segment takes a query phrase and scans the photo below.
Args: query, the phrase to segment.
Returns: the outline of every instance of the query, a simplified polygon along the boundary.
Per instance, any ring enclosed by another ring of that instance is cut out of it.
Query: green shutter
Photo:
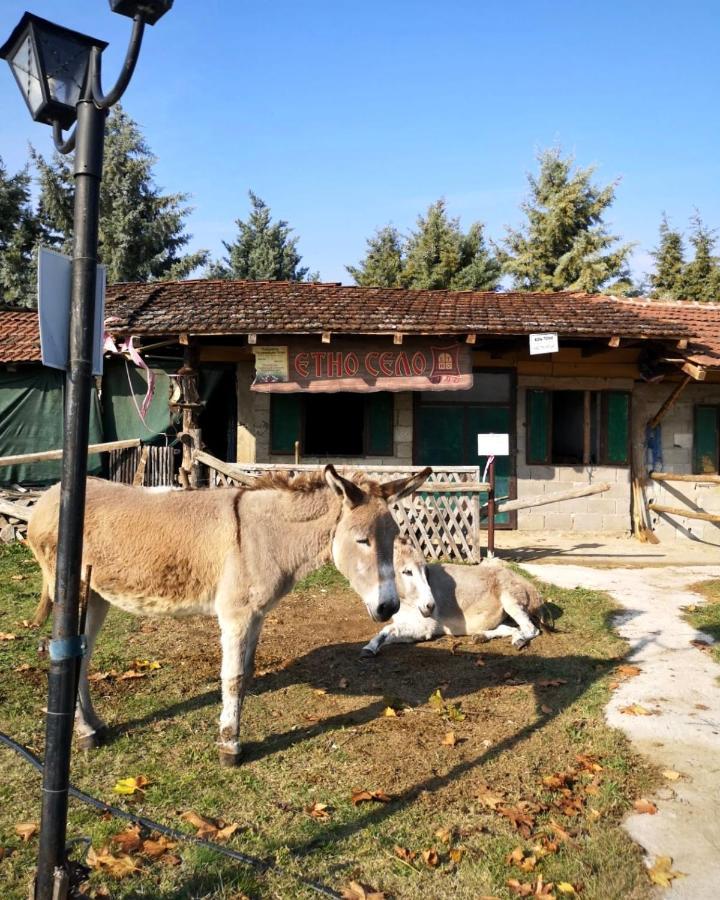
[[[294,453],[296,440],[302,440],[301,432],[302,420],[302,394],[289,394],[271,394],[271,430],[270,449],[271,453],[289,455]]]
[[[605,404],[605,416],[604,429],[606,437],[606,446],[605,463],[611,465],[628,465],[629,458],[630,425],[629,421],[630,401],[630,394],[626,392],[611,391],[604,394]]]
[[[712,474],[718,472],[718,408],[714,406],[699,406],[695,406],[693,448],[693,473],[698,474]]]
[[[388,392],[380,392],[366,395],[366,452],[368,456],[392,456],[394,452],[394,395]]]
[[[527,464],[548,464],[550,460],[550,445],[551,399],[549,391],[532,389],[527,389]]]

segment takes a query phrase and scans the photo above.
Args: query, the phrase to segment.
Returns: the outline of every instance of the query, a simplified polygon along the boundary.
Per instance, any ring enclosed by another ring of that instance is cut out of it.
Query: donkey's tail
[[[41,596],[33,619],[33,624],[37,626],[42,626],[46,621],[50,615],[52,610],[52,602],[47,581],[44,577],[43,579]]]

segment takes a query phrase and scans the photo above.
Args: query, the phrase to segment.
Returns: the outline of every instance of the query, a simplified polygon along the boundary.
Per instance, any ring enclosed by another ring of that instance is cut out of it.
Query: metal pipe
[[[67,139],[63,139],[62,132],[62,128],[59,122],[54,121],[52,126],[53,132],[53,140],[56,150],[60,153],[64,155],[73,151],[75,147],[76,135],[76,128],[73,131]]]
[[[115,84],[107,95],[103,95],[101,83],[101,50],[96,47],[91,50],[90,69],[90,80],[92,97],[99,109],[107,109],[117,103],[126,89],[132,77],[138,59],[144,33],[145,21],[141,13],[139,13],[133,17],[133,27],[131,37],[121,71]]]
[[[487,513],[488,517],[487,532],[487,554],[490,559],[495,556],[495,512],[496,508],[495,493],[495,460],[493,456],[489,462],[488,471],[489,490],[487,496]]]
[[[100,184],[102,172],[105,114],[90,98],[79,102],[75,162],[74,238],[70,318],[69,362],[65,383],[64,430],[54,609],[48,688],[45,756],[54,763],[44,770],[39,852],[35,900],[52,900],[56,874],[64,869],[71,746],[75,708],[78,620],[87,466],[87,454],[92,376],[92,352],[96,282]]]

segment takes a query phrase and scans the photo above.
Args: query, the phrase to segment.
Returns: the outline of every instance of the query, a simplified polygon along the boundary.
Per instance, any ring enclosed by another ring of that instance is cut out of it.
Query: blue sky
[[[157,158],[156,177],[165,190],[192,193],[191,245],[220,253],[222,239],[234,236],[234,219],[247,213],[247,189],[251,187],[298,232],[303,261],[327,280],[350,281],[343,267],[361,258],[368,235],[388,221],[407,232],[419,212],[441,195],[466,226],[479,218],[494,238],[522,220],[518,209],[537,150],[558,143],[582,165],[596,164],[598,181],[622,179],[608,220],[616,233],[639,244],[633,263],[638,274],[648,270],[662,210],[683,229],[696,206],[709,224],[720,227],[720,65],[720,9],[715,0],[607,0],[603,3],[531,0],[509,2],[396,0],[234,2],[176,0],[173,10],[148,32],[136,74],[124,100],[125,110],[139,122]],[[111,13],[105,0],[35,0],[30,11],[112,42],[105,56],[106,82],[115,73],[124,52],[131,21]],[[49,153],[50,129],[31,122],[9,71],[0,72],[0,154],[11,171],[25,163],[28,142]],[[0,24],[3,39],[26,8],[25,2],[3,0]]]

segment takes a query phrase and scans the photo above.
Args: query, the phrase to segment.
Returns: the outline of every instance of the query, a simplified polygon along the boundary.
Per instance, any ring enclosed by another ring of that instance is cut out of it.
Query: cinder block
[[[574,531],[599,532],[603,530],[603,524],[606,517],[598,513],[583,513],[574,515]]]
[[[574,518],[571,514],[563,513],[547,513],[545,516],[545,526],[548,531],[569,531],[573,529],[574,523]]]
[[[394,430],[394,437],[396,442],[403,442],[412,441],[413,433],[412,427],[404,426],[397,426]]]
[[[412,460],[412,442],[397,442],[395,448],[395,455],[400,463],[404,465],[411,464]]]
[[[558,478],[559,481],[565,483],[576,483],[579,485],[587,481],[587,473],[585,467],[579,467],[563,466],[557,468]]]
[[[525,515],[524,517],[521,510],[518,515],[518,530],[525,531],[540,531],[545,530],[545,516],[541,514]]]
[[[398,426],[408,426],[412,428],[413,422],[413,414],[412,409],[402,409],[397,412],[396,418]]]
[[[607,515],[616,513],[616,501],[614,499],[607,497],[607,493],[600,494],[588,497],[587,512],[594,513],[603,514]]]
[[[602,517],[602,526],[601,530],[610,533],[621,533],[629,531],[631,526],[630,517],[629,515],[614,514],[616,515],[606,515]]]

